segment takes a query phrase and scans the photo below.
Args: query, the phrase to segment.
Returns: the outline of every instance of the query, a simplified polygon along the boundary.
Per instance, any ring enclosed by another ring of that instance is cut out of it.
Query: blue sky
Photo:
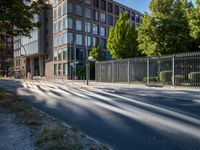
[[[150,0],[115,0],[115,1],[123,4],[130,7],[143,13],[146,11],[147,12],[149,12],[149,3],[152,1]],[[196,0],[192,0],[193,2]]]

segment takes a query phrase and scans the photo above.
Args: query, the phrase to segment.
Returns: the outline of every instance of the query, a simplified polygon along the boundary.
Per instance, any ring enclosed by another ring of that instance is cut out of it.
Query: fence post
[[[149,81],[149,73],[150,75],[149,68],[150,65],[149,64],[150,60],[149,62],[149,56],[147,59],[147,84],[148,86],[150,82]]]
[[[130,59],[128,59],[128,65],[127,72],[128,84],[130,84]]]
[[[102,80],[102,63],[100,63],[100,74],[99,72],[100,76],[100,83]]]
[[[114,59],[112,62],[112,82],[114,82]]]
[[[173,55],[172,58],[172,85],[175,86],[175,55]]]

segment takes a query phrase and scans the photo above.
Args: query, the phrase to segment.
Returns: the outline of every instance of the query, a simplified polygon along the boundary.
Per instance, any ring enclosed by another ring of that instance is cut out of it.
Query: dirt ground
[[[24,125],[16,120],[16,115],[13,113],[8,112],[6,109],[0,107],[0,150],[34,150],[34,143],[32,142],[30,129],[28,128]]]

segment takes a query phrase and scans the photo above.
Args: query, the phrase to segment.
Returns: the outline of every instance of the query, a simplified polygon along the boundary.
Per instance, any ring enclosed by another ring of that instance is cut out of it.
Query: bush
[[[200,82],[200,72],[192,72],[188,74],[188,77],[191,82]]]
[[[160,81],[165,84],[166,83],[170,83],[171,82],[172,72],[171,70],[168,70],[160,72]]]
[[[184,80],[184,76],[182,75],[177,75],[179,74],[175,75],[174,79],[175,85],[181,85],[181,84]]]
[[[157,82],[158,81],[158,77],[149,77],[149,81],[152,82]],[[143,83],[144,81],[146,84],[147,81],[147,77],[144,77],[143,79]]]

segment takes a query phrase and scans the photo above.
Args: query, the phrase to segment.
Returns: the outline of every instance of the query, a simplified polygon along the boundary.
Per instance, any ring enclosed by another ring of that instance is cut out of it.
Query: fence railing
[[[114,60],[102,62],[97,62],[95,66],[95,77],[97,82],[118,82],[137,83],[151,85],[166,85],[181,86],[200,87],[200,52],[193,52],[195,53],[178,54],[165,56],[155,57],[149,57],[137,58],[118,60]]]

